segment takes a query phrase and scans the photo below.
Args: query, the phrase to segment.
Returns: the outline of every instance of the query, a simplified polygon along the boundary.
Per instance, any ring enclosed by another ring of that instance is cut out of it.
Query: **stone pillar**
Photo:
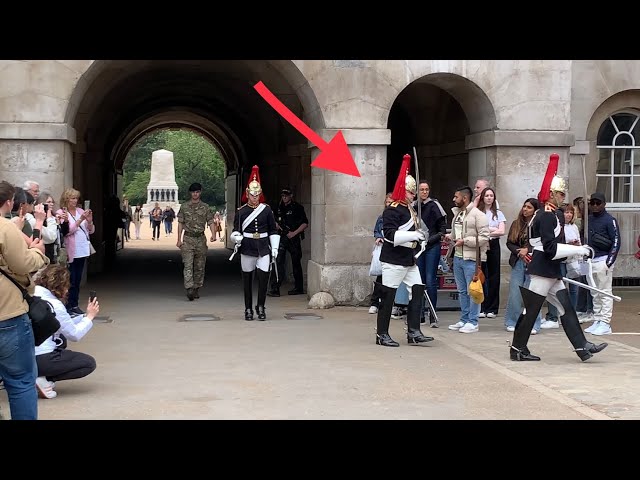
[[[309,296],[321,291],[330,293],[338,305],[363,305],[372,290],[372,278],[368,275],[373,245],[373,231],[376,220],[383,208],[386,184],[387,147],[391,140],[391,131],[386,129],[341,130],[362,177],[356,177],[311,167],[311,183],[310,228],[311,252],[307,267],[307,291]],[[324,130],[318,133],[329,142],[338,130]],[[319,155],[320,151],[314,145],[311,149],[311,161]]]
[[[0,178],[18,186],[22,186],[25,180],[34,180],[39,182],[41,191],[46,191],[52,194],[57,203],[64,189],[72,185],[73,165],[72,146],[76,141],[75,130],[67,124],[31,123],[0,123]]]

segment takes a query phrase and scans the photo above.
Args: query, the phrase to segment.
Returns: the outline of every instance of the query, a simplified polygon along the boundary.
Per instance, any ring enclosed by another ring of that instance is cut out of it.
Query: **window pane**
[[[634,181],[633,196],[631,199],[632,202],[640,202],[640,176],[635,175],[633,178]]]
[[[598,177],[597,180],[596,191],[603,193],[607,199],[612,199],[611,190],[611,177]]]
[[[597,145],[602,146],[609,146],[613,145],[613,136],[617,133],[614,127],[611,122],[611,116],[605,120],[605,121],[601,126],[598,134],[597,141]]]
[[[615,177],[614,180],[614,189],[613,202],[621,203],[625,203],[630,202],[630,177]]]
[[[614,150],[598,149],[599,156],[597,168],[596,174],[611,174],[611,155]]]
[[[631,174],[631,150],[623,149],[614,150],[614,174]]]
[[[633,140],[630,134],[626,133],[622,133],[618,135],[618,137],[614,139],[616,147],[617,146],[632,146],[633,144]]]
[[[620,113],[613,116],[614,121],[619,131],[630,131],[631,127],[637,116],[632,114],[626,113]]]

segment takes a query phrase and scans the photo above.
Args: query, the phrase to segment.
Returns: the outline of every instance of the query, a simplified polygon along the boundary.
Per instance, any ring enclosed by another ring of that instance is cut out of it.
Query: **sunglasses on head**
[[[602,204],[602,201],[598,200],[590,200],[589,202],[589,206],[590,205],[598,206]]]

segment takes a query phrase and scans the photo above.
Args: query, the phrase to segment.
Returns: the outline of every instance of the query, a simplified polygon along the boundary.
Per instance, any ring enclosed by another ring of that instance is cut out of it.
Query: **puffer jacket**
[[[472,202],[466,208],[466,215],[463,224],[462,232],[463,246],[458,248],[462,248],[462,255],[464,260],[471,260],[476,261],[477,251],[477,244],[480,246],[481,261],[486,261],[486,255],[489,245],[489,227],[487,218],[485,213],[476,208]],[[451,238],[454,244],[456,239],[456,234],[454,226],[456,219],[461,209],[455,206],[452,210],[454,215],[451,224]],[[476,244],[476,236],[479,240]]]

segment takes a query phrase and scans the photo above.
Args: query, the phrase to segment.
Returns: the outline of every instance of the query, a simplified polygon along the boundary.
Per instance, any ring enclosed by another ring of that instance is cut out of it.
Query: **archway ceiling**
[[[75,125],[79,138],[84,139],[88,148],[112,150],[117,147],[115,143],[127,130],[134,129],[136,124],[161,112],[191,112],[204,118],[199,127],[205,130],[207,125],[221,120],[220,130],[209,132],[213,137],[226,130],[227,137],[239,139],[248,156],[263,155],[278,151],[287,141],[299,138],[299,134],[259,97],[253,86],[259,79],[269,84],[269,88],[297,115],[302,116],[302,107],[293,89],[267,61],[182,61],[106,61],[98,74],[88,76],[89,87],[78,108]]]

